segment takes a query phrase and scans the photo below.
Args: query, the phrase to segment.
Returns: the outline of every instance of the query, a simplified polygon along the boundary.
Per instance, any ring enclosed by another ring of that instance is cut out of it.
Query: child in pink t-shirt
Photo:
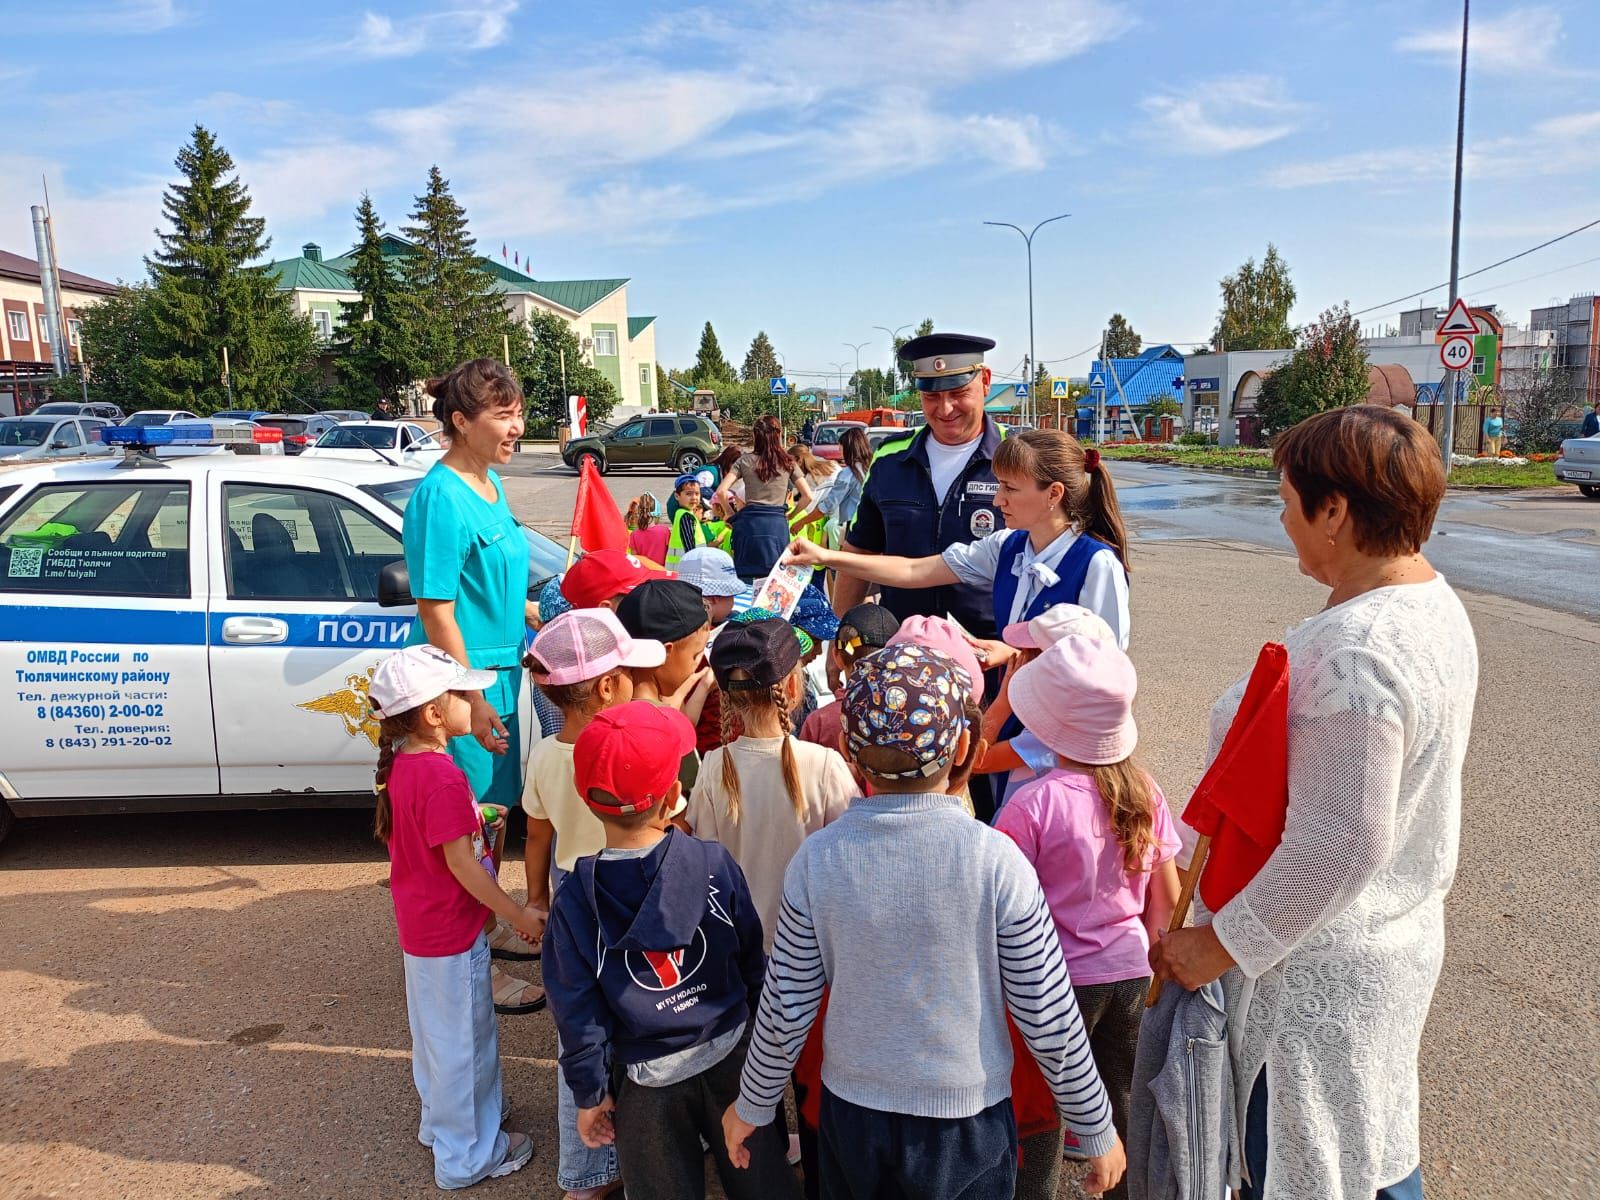
[[[1169,922],[1180,886],[1174,860],[1180,843],[1160,788],[1132,759],[1137,737],[1132,708],[1136,687],[1135,667],[1113,641],[1072,634],[1017,670],[1009,682],[1010,705],[1024,726],[1056,755],[1057,767],[1014,792],[996,818],[995,826],[1012,837],[1034,866],[1051,912],[1095,1061],[1108,1092],[1118,1133],[1126,1138],[1133,1065],[1140,1021],[1151,976],[1147,960],[1151,940]],[[1107,1196],[1126,1195],[1121,1184]]]
[[[435,1182],[442,1189],[456,1189],[519,1170],[532,1156],[532,1141],[526,1134],[501,1131],[503,1099],[486,924],[491,910],[504,917],[521,937],[537,943],[545,925],[546,912],[517,904],[499,886],[491,853],[492,838],[465,776],[447,753],[447,740],[471,732],[470,694],[493,684],[493,673],[469,670],[435,646],[419,645],[397,652],[378,666],[368,694],[380,727],[375,833],[387,844],[391,862],[390,889],[404,964],[407,1006],[413,1045],[413,1077],[422,1103],[418,1140],[434,1152]]]

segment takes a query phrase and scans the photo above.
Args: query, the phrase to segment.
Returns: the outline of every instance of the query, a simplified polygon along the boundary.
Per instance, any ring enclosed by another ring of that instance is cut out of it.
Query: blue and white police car
[[[405,588],[401,532],[404,509],[423,471],[394,463],[197,453],[221,440],[279,433],[186,425],[107,431],[124,456],[0,471],[0,838],[20,816],[370,804],[377,729],[367,704],[367,684],[384,651],[404,645],[416,613]],[[539,586],[565,564],[561,547],[527,529],[532,552],[530,586]],[[176,442],[191,453],[161,458],[159,447]]]

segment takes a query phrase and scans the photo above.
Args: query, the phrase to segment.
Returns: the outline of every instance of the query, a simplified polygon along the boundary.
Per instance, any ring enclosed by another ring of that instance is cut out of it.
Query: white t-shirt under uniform
[[[942,506],[951,487],[968,463],[981,440],[982,434],[965,443],[949,446],[940,443],[930,433],[925,440],[931,478],[938,502]]]
[[[835,750],[792,738],[802,790],[804,816],[798,818],[784,785],[781,756],[783,737],[755,738],[746,736],[709,752],[704,758],[685,816],[696,837],[721,843],[740,866],[762,922],[765,948],[770,952],[782,902],[785,869],[804,839],[842,814],[858,792],[843,758]],[[740,783],[740,807],[738,823],[731,821],[722,780],[722,755],[732,753]]]

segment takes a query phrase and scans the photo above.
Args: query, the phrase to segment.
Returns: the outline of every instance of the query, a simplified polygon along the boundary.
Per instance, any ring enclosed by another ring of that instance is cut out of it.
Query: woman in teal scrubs
[[[479,359],[465,362],[441,379],[430,380],[426,389],[434,397],[433,414],[443,424],[450,448],[419,484],[405,509],[403,538],[412,594],[419,610],[409,641],[431,643],[469,667],[494,672],[497,683],[472,697],[472,734],[451,740],[450,754],[466,775],[477,799],[508,812],[519,806],[522,790],[519,697],[521,655],[526,635],[529,548],[492,465],[507,463],[524,429],[524,399],[518,380],[499,361]],[[493,987],[498,1012],[531,1012],[545,1005],[541,989],[497,971]],[[496,929],[490,943],[495,958],[528,959],[535,955],[507,929]]]

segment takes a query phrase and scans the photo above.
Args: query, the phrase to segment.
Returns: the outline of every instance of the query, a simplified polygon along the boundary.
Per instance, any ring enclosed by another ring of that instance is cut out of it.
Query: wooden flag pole
[[[577,535],[573,535],[570,540],[569,545],[569,549],[566,564],[566,569],[570,569],[577,556],[577,552],[579,544],[579,539]]]
[[[1189,868],[1184,874],[1179,894],[1167,931],[1171,932],[1181,929],[1186,921],[1197,885],[1208,855],[1211,838],[1202,834],[1197,840],[1192,854]],[[1147,997],[1146,1008],[1153,1007],[1160,997],[1163,982],[1159,977],[1153,980]]]

